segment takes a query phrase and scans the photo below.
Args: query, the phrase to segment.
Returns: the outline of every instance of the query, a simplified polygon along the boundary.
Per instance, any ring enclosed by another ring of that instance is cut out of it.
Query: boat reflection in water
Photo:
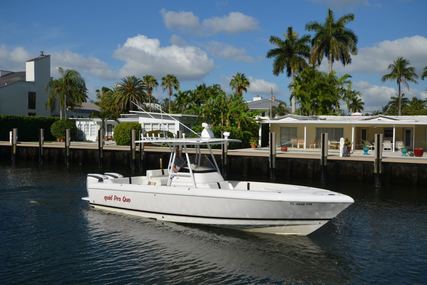
[[[322,280],[331,284],[341,284],[345,281],[336,265],[339,261],[330,256],[325,252],[308,237],[303,237],[250,234],[239,231],[203,226],[189,226],[166,222],[162,223],[153,223],[145,220],[124,215],[114,215],[107,212],[86,210],[85,215],[87,220],[88,240],[93,241],[93,247],[104,248],[103,259],[103,270],[108,272],[118,268],[117,274],[130,275],[128,281],[137,276],[142,283],[161,282],[168,283],[177,281],[197,283],[201,282],[226,283],[232,282],[247,283],[271,282],[307,280],[307,275],[312,280]],[[111,280],[109,276],[105,276],[106,280]]]
[[[223,179],[210,146],[226,144],[234,140],[214,138],[207,124],[204,124],[204,129],[200,138],[143,138],[140,142],[170,146],[171,154],[167,169],[148,170],[146,176],[126,177],[116,173],[88,174],[87,179],[88,197],[83,198],[96,208],[134,215],[164,221],[180,223],[210,225],[230,228],[253,232],[286,235],[308,235],[325,224],[354,202],[352,198],[346,195],[318,188],[286,184],[243,181],[227,181]]]

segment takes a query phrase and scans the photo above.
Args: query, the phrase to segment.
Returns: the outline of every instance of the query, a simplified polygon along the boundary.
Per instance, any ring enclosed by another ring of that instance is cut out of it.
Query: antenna
[[[154,105],[155,108],[159,110],[163,120],[163,115],[167,116],[168,117],[177,122],[185,128],[190,131],[198,137],[200,137],[200,135],[190,128],[178,120],[168,114],[163,112],[160,106]],[[134,101],[131,101],[131,103],[135,105],[138,109],[146,114],[152,118],[155,119],[150,113],[151,112],[148,112],[138,103]]]

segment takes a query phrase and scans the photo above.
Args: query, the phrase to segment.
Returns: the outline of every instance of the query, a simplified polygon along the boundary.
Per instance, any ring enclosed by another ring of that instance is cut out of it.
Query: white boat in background
[[[87,174],[87,185],[88,197],[83,198],[96,208],[144,217],[156,220],[188,224],[201,224],[238,229],[252,232],[287,235],[308,235],[325,224],[354,202],[352,198],[346,195],[318,188],[294,185],[245,181],[227,181],[223,179],[211,149],[211,145],[226,144],[233,140],[213,138],[206,124],[201,138],[142,138],[141,143],[169,145],[171,153],[167,169],[147,170],[145,176],[124,177],[118,173]],[[179,162],[187,164],[178,171],[176,166]]]

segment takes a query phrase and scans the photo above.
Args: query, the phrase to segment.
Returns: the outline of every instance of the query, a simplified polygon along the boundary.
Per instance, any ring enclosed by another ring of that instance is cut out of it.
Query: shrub
[[[9,140],[9,132],[14,128],[18,128],[18,141],[38,141],[39,137],[39,129],[44,129],[44,138],[47,142],[55,139],[50,132],[50,128],[53,123],[59,119],[51,117],[23,116],[18,116],[4,115],[0,117],[0,140]]]
[[[71,140],[72,139],[76,139],[77,133],[77,128],[74,121],[68,120],[58,120],[52,124],[50,130],[53,136],[58,140],[64,140],[65,136],[66,129],[70,129]]]
[[[141,131],[141,126],[139,123],[135,122],[122,122],[124,123],[119,123],[114,129],[114,139],[117,145],[130,145],[131,141],[131,130],[134,129],[136,130],[137,134]]]

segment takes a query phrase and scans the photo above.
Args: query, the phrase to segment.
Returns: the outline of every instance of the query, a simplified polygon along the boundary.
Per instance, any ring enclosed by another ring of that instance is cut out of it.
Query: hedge
[[[64,140],[65,136],[66,129],[70,129],[70,133],[72,141],[77,139],[77,129],[75,121],[67,120],[58,120],[52,124],[50,129],[51,133],[57,140],[62,141]]]
[[[23,116],[0,115],[0,140],[5,141],[9,141],[9,132],[14,128],[18,128],[18,141],[38,141],[39,137],[39,129],[44,129],[44,139],[47,141],[51,141],[56,139],[50,132],[50,128],[53,123],[58,120],[58,118],[50,117]]]
[[[134,129],[136,130],[137,134],[140,133],[141,129],[141,125],[139,123],[135,122],[122,122],[124,123],[119,123],[114,129],[114,139],[117,145],[130,145],[131,139],[131,130]]]

